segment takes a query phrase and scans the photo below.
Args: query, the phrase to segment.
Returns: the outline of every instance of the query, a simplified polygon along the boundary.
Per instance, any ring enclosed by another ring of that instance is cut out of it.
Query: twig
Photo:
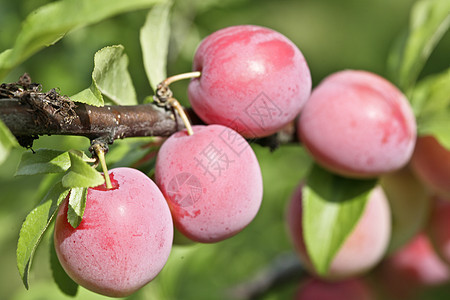
[[[307,276],[307,273],[299,261],[298,256],[293,253],[286,254],[283,254],[275,258],[270,264],[260,271],[252,278],[248,281],[240,284],[232,288],[227,292],[235,299],[240,299],[253,300],[258,299],[271,290],[294,281],[299,281],[302,277]]]

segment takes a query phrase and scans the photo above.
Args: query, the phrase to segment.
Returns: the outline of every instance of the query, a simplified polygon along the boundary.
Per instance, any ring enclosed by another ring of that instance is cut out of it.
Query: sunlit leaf
[[[13,48],[0,53],[0,78],[4,77],[10,70],[43,48],[50,45],[54,44],[70,31],[76,29],[95,23],[118,14],[140,9],[148,8],[156,3],[162,3],[166,0],[129,0],[125,1],[121,0],[63,0],[61,1],[53,2],[39,8],[30,14],[25,20],[22,25],[22,29],[18,35]]]
[[[100,90],[98,88],[95,82],[96,81],[93,81],[90,87],[70,97],[71,100],[77,102],[84,103],[90,105],[99,107],[104,106],[104,100]]]
[[[57,211],[58,208],[61,202],[65,199],[69,192],[68,188],[62,186],[61,182],[59,182],[54,185],[37,207],[32,210],[27,216],[21,228],[17,248],[17,266],[21,277],[26,288],[29,286],[28,282],[29,274],[34,254],[45,232]]]
[[[24,152],[17,170],[15,176],[24,175],[32,175],[39,174],[54,173],[65,172],[70,166],[70,158],[68,152],[61,151],[48,149],[39,149],[35,152]]]
[[[87,192],[87,188],[80,187],[82,188],[72,188],[70,193],[69,200],[68,213],[67,218],[69,223],[75,228],[81,223],[85,208],[86,204]]]
[[[444,72],[440,74],[432,76],[421,81],[414,89],[412,99],[412,103],[416,116],[419,135],[432,135],[445,147],[450,150],[450,68]]]
[[[157,5],[148,13],[145,24],[141,29],[140,36],[140,41],[143,54],[144,66],[151,86],[155,91],[157,85],[166,78],[166,70],[167,58],[170,34],[170,19],[169,15],[171,6],[171,2],[165,4]]]
[[[71,166],[66,173],[62,179],[62,183],[64,187],[70,188],[87,187],[94,187],[100,185],[104,183],[104,177],[97,171],[84,161],[79,156],[69,152],[70,162],[71,160]]]
[[[450,1],[434,0],[420,0],[414,6],[411,12],[410,17],[409,30],[406,36],[402,36],[391,54],[389,61],[389,66],[394,77],[399,86],[404,92],[409,93],[427,60],[439,41],[450,26]]]
[[[333,259],[348,236],[353,230],[364,210],[370,191],[375,185],[376,180],[360,180],[341,177],[333,174],[315,165],[307,178],[305,186],[303,190],[303,226],[305,242],[308,254],[315,268],[319,274],[326,274]]]
[[[72,100],[75,101],[97,106],[104,106],[104,100],[102,95],[106,96],[111,102],[111,104],[124,105],[133,105],[137,104],[136,93],[127,69],[128,65],[128,58],[124,52],[124,47],[120,45],[104,47],[96,53],[94,59],[94,69],[92,73],[92,83],[90,87],[71,97]]]
[[[17,141],[14,136],[2,121],[1,119],[0,122],[0,164],[6,159],[11,149],[19,146]]]

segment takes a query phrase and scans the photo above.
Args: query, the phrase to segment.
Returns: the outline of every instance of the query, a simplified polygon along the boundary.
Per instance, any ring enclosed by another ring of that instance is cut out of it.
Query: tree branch
[[[298,257],[295,253],[287,253],[285,254],[281,254],[247,281],[231,288],[228,292],[229,295],[236,299],[249,300],[253,300],[260,299],[271,290],[278,288],[293,282],[298,282],[305,277],[309,275],[302,265]]]
[[[110,106],[98,107],[72,101],[66,96],[60,95],[55,89],[42,93],[40,84],[32,83],[29,75],[23,74],[18,82],[0,85],[0,118],[10,130],[18,139],[22,146],[31,147],[34,139],[41,135],[69,135],[84,136],[92,140],[100,140],[104,143],[111,143],[116,139],[131,137],[160,136],[168,136],[184,127],[183,123],[175,112],[149,104],[130,106]]]
[[[40,84],[32,83],[29,75],[25,74],[16,83],[0,84],[0,118],[24,147],[31,147],[35,139],[42,135],[64,135],[85,136],[93,142],[99,142],[104,145],[113,143],[115,139],[120,139],[130,137],[140,137],[155,136],[166,137],[184,128],[184,123],[175,110],[161,107],[154,104],[146,104],[131,106],[108,106],[98,107],[72,101],[66,96],[60,95],[55,89],[42,93]],[[251,141],[275,150],[280,144],[296,142],[294,121],[275,135]],[[193,124],[203,124],[191,109],[186,110]]]
[[[98,107],[77,103],[71,111],[69,119],[64,113],[55,113],[55,109],[51,106],[43,109],[38,109],[30,104],[25,104],[17,99],[0,99],[0,118],[16,137],[42,135],[69,135],[84,136],[91,139],[107,136],[113,139],[132,137],[155,136],[168,136],[184,127],[183,123],[179,119],[175,120],[173,113],[157,107],[151,104],[131,106],[110,106]]]

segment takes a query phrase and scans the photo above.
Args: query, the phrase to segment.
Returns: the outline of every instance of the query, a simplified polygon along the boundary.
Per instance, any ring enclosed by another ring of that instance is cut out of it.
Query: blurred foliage
[[[322,78],[335,71],[350,68],[369,70],[386,77],[387,57],[395,39],[407,29],[409,11],[415,0],[339,0],[281,0],[277,1],[263,0],[203,0],[183,1],[174,1],[171,23],[172,31],[169,52],[168,75],[190,71],[194,51],[202,38],[220,28],[240,24],[254,24],[269,27],[286,35],[301,49],[309,64],[315,86]],[[130,298],[139,299],[231,299],[230,288],[249,279],[279,255],[292,250],[285,231],[284,217],[286,203],[299,180],[304,177],[310,162],[302,146],[283,146],[271,154],[267,148],[254,147],[262,168],[264,183],[264,199],[260,212],[252,224],[241,233],[226,241],[211,245],[175,246],[168,263],[156,280]],[[44,49],[12,71],[4,81],[16,81],[24,72],[28,72],[34,81],[42,83],[44,90],[59,88],[63,94],[72,95],[90,86],[94,53],[106,46],[122,44],[129,59],[129,70],[139,102],[152,92],[145,72],[139,38],[141,28],[145,21],[147,11],[138,11],[120,15],[94,25],[74,31],[50,48]],[[41,199],[44,192],[39,185],[48,185],[49,180],[41,176],[13,177],[23,150],[15,150],[0,167],[0,263],[2,270],[0,277],[0,299],[66,299],[51,278],[48,247],[50,234],[46,236],[36,254],[30,276],[30,291],[25,291],[15,264],[15,252],[19,230],[26,215]],[[30,12],[51,0],[0,0],[0,52],[11,47],[20,29],[20,23]],[[443,71],[449,67],[450,33],[446,33],[419,77]],[[87,151],[89,144],[88,139],[75,137],[42,137],[34,144],[34,149],[49,148],[62,150],[75,149]],[[267,295],[264,299],[288,299],[296,288],[297,282]],[[187,105],[186,81],[173,84],[173,91],[180,101]],[[78,299],[107,299],[80,288]],[[136,140],[118,142],[111,148],[125,148]],[[440,289],[438,294],[449,293],[449,289]]]

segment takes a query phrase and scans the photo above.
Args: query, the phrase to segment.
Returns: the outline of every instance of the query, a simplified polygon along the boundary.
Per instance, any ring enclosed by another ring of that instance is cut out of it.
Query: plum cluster
[[[450,282],[450,235],[448,230],[450,209],[450,152],[433,136],[417,136],[416,121],[408,100],[393,84],[373,73],[356,70],[345,70],[329,75],[314,89],[299,116],[297,123],[298,137],[315,161],[324,168],[341,176],[361,179],[378,177],[378,184],[371,192],[362,216],[333,259],[327,274],[319,276],[318,282],[302,284],[297,299],[306,299],[304,295],[323,295],[321,299],[330,299],[345,292],[344,299],[374,299],[378,297],[389,299],[410,299],[430,287]],[[317,271],[311,262],[305,246],[302,219],[302,183],[291,198],[287,215],[288,232],[299,255],[306,268],[317,278]],[[354,280],[360,281],[371,269],[378,285],[378,289],[361,288],[367,284],[356,284]],[[317,290],[328,289],[328,293]],[[375,291],[382,292],[377,297]]]
[[[156,167],[156,184],[142,172],[131,168],[116,168],[109,172],[112,188],[108,188],[104,185],[88,189],[86,204],[83,218],[78,227],[73,228],[67,219],[69,195],[60,208],[56,220],[54,238],[56,253],[63,268],[74,281],[92,291],[112,297],[123,297],[131,294],[155,278],[167,262],[173,243],[174,225],[180,232],[193,241],[208,243],[217,242],[235,235],[248,225],[257,214],[262,200],[262,177],[258,161],[252,149],[245,139],[230,128],[220,125],[200,126],[193,126],[194,134],[189,136],[185,130],[177,132],[165,141],[158,155]]]
[[[173,240],[173,225],[182,234],[193,241],[207,243],[217,242],[233,236],[245,228],[257,215],[263,195],[262,176],[256,156],[246,139],[265,137],[277,132],[292,122],[296,122],[298,138],[316,162],[329,171],[345,177],[358,178],[381,178],[370,194],[362,216],[332,262],[328,273],[319,279],[306,251],[302,226],[302,184],[297,188],[290,202],[287,217],[289,233],[303,263],[315,278],[303,285],[296,299],[333,299],[338,294],[343,299],[373,299],[369,289],[359,276],[371,270],[383,260],[380,273],[399,274],[408,273],[410,268],[417,269],[417,276],[410,280],[417,284],[432,284],[449,279],[449,272],[435,255],[429,242],[429,237],[440,256],[450,263],[450,234],[445,230],[450,210],[450,193],[450,153],[432,137],[420,137],[416,143],[416,122],[409,102],[399,89],[382,77],[366,71],[346,70],[329,75],[313,91],[309,68],[303,54],[288,38],[273,30],[258,26],[244,25],[225,28],[210,35],[201,42],[194,56],[193,70],[200,74],[191,80],[188,89],[189,100],[194,111],[208,125],[200,125],[175,133],[164,142],[158,153],[155,170],[155,183],[141,172],[127,168],[114,169],[110,173],[114,188],[97,187],[89,189],[84,217],[80,225],[75,229],[67,221],[68,205],[66,200],[58,212],[54,237],[56,251],[63,267],[76,282],[93,291],[110,296],[127,296],[153,279],[160,271],[168,259]],[[433,216],[427,232],[423,233],[430,211]],[[438,195],[439,201],[431,200],[431,195]]]

